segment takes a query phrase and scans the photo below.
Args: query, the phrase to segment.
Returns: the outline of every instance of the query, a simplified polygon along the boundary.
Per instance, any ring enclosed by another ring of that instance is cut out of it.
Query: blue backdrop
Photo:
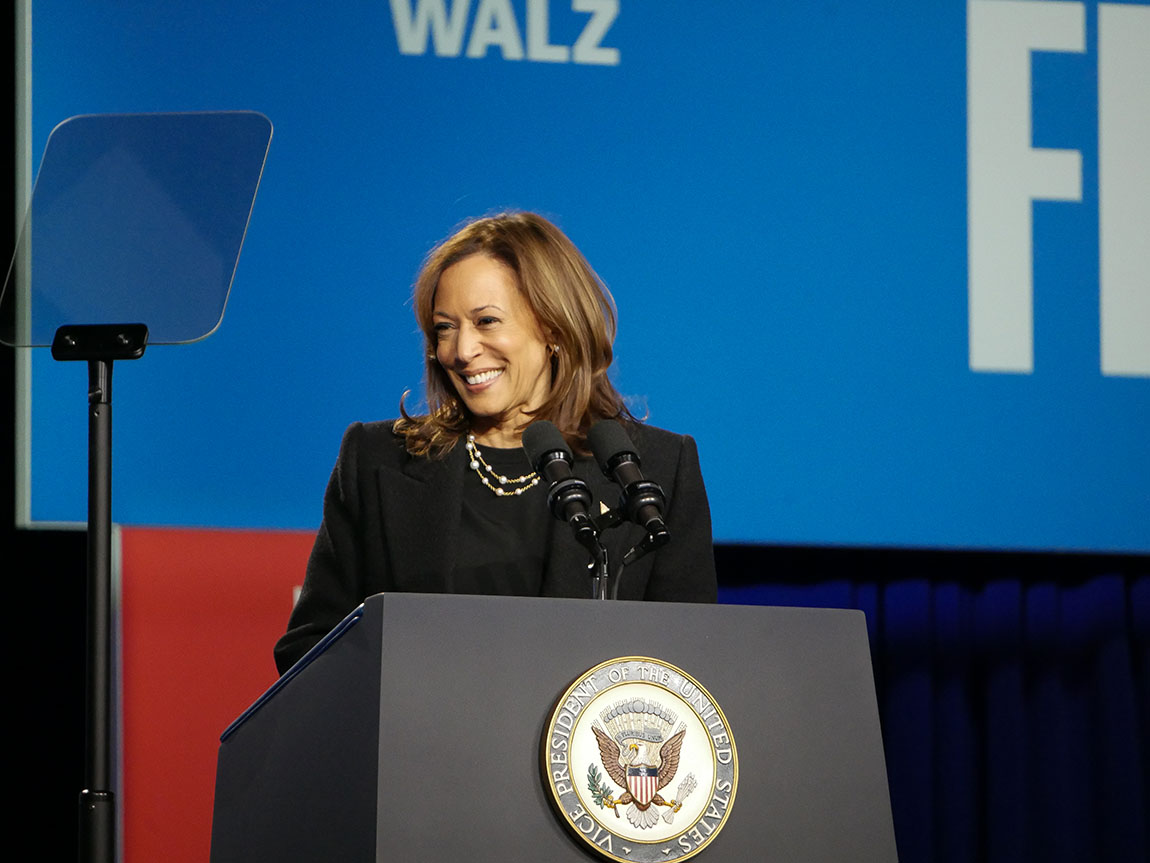
[[[615,293],[621,320],[614,380],[655,423],[697,437],[713,506],[715,539],[729,542],[1150,551],[1150,369],[1107,374],[1100,364],[1099,55],[1137,55],[1150,7],[1133,3],[1127,42],[1099,37],[1099,4],[1029,2],[1024,7],[1081,9],[1081,49],[1038,52],[1022,82],[1033,146],[1080,152],[1079,200],[1023,200],[1033,219],[1033,250],[1018,252],[1034,271],[1032,370],[972,371],[968,225],[968,8],[966,2],[795,3],[608,0],[352,0],[337,4],[203,1],[192,4],[34,0],[33,8],[33,149],[39,154],[53,125],[77,113],[229,109],[261,110],[275,122],[275,137],[222,329],[191,347],[156,348],[116,372],[115,518],[119,523],[313,528],[341,432],[353,420],[394,416],[401,391],[421,387],[421,351],[407,296],[423,253],[463,219],[503,208],[530,208],[552,217],[570,234]],[[84,520],[84,374],[39,352],[32,363],[31,514],[37,520]],[[1127,317],[1140,327],[1143,304],[1150,309],[1150,265],[1134,271]],[[1148,185],[1144,156],[1119,159],[1124,188]],[[1127,81],[1112,92],[1144,93],[1136,58]],[[1134,231],[1150,236],[1150,216],[1133,206]]]
[[[212,339],[189,347],[157,349],[116,369],[116,520],[129,523],[313,528],[341,430],[350,420],[392,416],[401,390],[419,387],[420,349],[406,296],[423,252],[462,219],[506,206],[536,209],[555,218],[585,251],[616,294],[623,319],[615,378],[660,424],[698,437],[720,542],[1150,551],[1150,386],[1135,337],[1132,369],[1103,371],[1100,295],[1103,245],[1150,236],[1150,217],[1136,203],[1117,224],[1111,207],[1123,189],[1148,202],[1147,145],[1107,158],[1116,115],[1134,124],[1120,141],[1143,143],[1150,123],[1150,8],[1144,3],[845,3],[461,0],[349,0],[326,9],[296,1],[171,3],[33,0],[34,152],[57,121],[76,113],[250,108],[269,114],[277,131],[226,320]],[[900,860],[1145,860],[1150,839],[1150,587],[1145,560],[726,546],[716,548],[724,601],[863,608],[870,628]],[[84,372],[38,353],[33,362],[32,513],[38,519],[84,519]],[[1033,270],[1031,369],[972,370],[971,222]],[[1024,168],[1040,149],[1077,150],[1081,165],[1028,173],[971,146],[968,72],[999,46],[994,36],[1062,46],[989,63],[988,117]],[[971,216],[970,162],[990,193],[1025,191],[1024,217]],[[1147,333],[1148,264],[1134,252],[1127,334]],[[619,11],[606,32],[583,40],[591,9]],[[972,50],[968,11],[1016,17],[981,28]],[[420,40],[419,10],[445,12]],[[546,39],[528,32],[547,7]],[[1029,103],[1000,110],[1014,87]],[[1100,86],[1124,111],[1099,107]]]

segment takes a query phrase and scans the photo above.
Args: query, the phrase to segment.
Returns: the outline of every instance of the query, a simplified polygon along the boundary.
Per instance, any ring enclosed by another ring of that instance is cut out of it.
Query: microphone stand
[[[617,590],[609,593],[610,577],[608,559],[608,553],[605,547],[600,544],[595,558],[589,566],[595,571],[592,577],[592,599],[604,600],[617,598]]]
[[[593,559],[589,567],[595,570],[592,580],[592,598],[604,599],[617,599],[622,575],[625,567],[637,561],[648,553],[665,545],[670,541],[670,534],[660,520],[658,529],[649,532],[640,543],[628,551],[613,576],[609,573],[608,554],[606,549],[598,540],[598,535],[623,523],[629,521],[619,507],[605,511],[593,521],[595,532],[595,549],[591,549]]]
[[[540,476],[545,476],[551,482],[547,497],[548,509],[557,519],[568,523],[573,530],[575,540],[586,548],[591,558],[588,569],[592,570],[591,598],[604,600],[617,598],[623,568],[670,541],[670,535],[660,515],[664,502],[663,493],[656,483],[638,478],[629,480],[621,469],[614,474],[617,482],[621,474],[627,480],[619,506],[605,511],[594,519],[588,514],[593,500],[586,482],[572,474],[573,455],[557,428],[550,421],[540,420],[528,426],[523,433],[523,446],[529,462]],[[643,540],[625,554],[622,563],[612,578],[607,550],[600,540],[601,533],[632,519],[642,525],[646,534]],[[607,429],[598,439],[609,449],[620,451],[628,462],[634,462],[633,474],[638,474],[638,457],[631,451],[632,445],[620,426],[612,421],[598,424],[592,431]],[[613,475],[609,467],[603,467],[605,475]]]

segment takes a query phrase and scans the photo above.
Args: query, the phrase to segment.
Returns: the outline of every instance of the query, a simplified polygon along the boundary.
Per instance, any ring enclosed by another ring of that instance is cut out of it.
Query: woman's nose
[[[469,327],[462,327],[459,332],[456,344],[456,360],[460,365],[465,366],[478,356],[482,350],[481,341],[477,332]]]

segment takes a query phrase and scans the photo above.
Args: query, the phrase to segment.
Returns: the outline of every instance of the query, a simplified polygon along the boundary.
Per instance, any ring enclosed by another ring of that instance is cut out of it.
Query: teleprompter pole
[[[111,579],[111,441],[112,419],[111,388],[113,364],[112,360],[88,360],[89,380],[88,406],[89,456],[87,558],[87,585],[86,742],[87,762],[84,788],[80,796],[80,860],[96,863],[112,863],[115,859],[115,803],[111,779],[112,736],[111,673],[112,660]]]
[[[111,540],[112,370],[115,359],[134,359],[142,356],[147,340],[147,327],[141,324],[63,326],[57,330],[51,351],[55,360],[86,360],[88,364],[88,517],[87,544],[86,752],[85,785],[79,800],[80,834],[79,858],[82,863],[114,863],[116,811],[112,782],[112,627]]]

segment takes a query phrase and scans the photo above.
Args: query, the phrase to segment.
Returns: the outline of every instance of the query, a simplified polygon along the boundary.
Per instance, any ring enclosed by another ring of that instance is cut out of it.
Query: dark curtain
[[[900,861],[1010,861],[1138,861],[1150,860],[1150,566],[1145,558],[1061,558],[1057,556],[782,550],[730,547],[718,549],[722,602],[862,609],[867,615]]]

